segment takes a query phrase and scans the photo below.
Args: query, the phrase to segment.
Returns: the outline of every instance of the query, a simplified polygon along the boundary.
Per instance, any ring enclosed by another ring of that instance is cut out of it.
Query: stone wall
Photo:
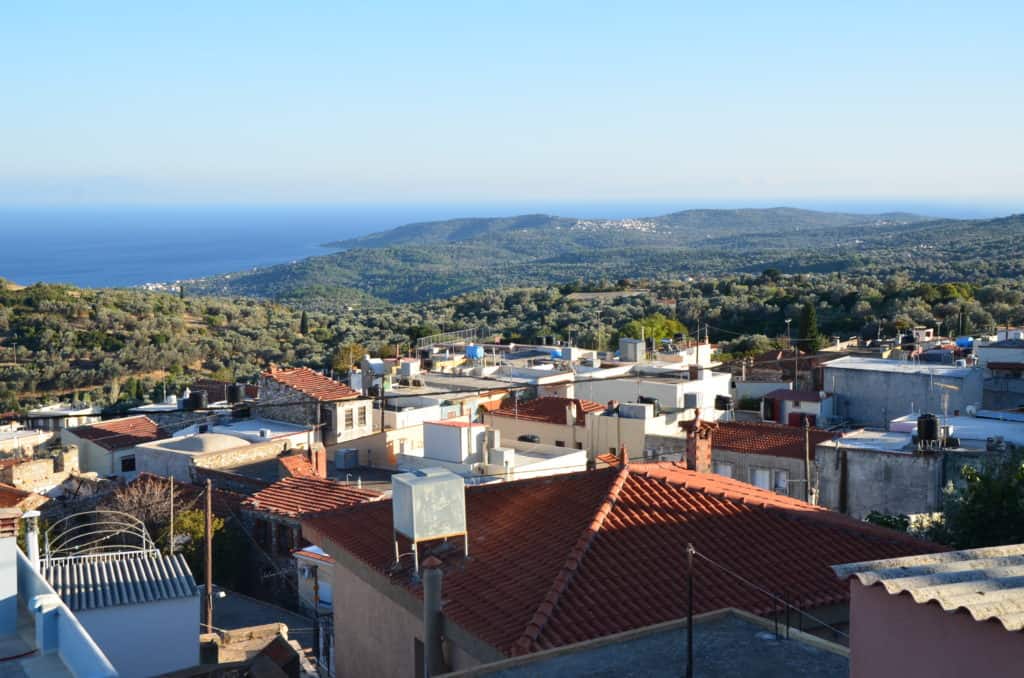
[[[819,501],[821,505],[862,519],[873,511],[889,514],[914,514],[935,512],[941,509],[941,490],[944,483],[944,452],[898,453],[851,447],[821,445],[816,448],[815,467],[818,475]]]

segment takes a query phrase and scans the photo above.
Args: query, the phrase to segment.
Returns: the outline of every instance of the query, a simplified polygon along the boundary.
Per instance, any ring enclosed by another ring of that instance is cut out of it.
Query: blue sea
[[[784,201],[736,204],[653,201],[610,203],[493,203],[318,206],[116,206],[0,207],[0,277],[25,285],[41,281],[67,283],[85,287],[128,287],[154,282],[170,282],[282,263],[331,252],[322,245],[415,222],[471,216],[492,217],[539,212],[587,218],[616,218],[657,215],[688,208],[765,206],[796,203]],[[803,204],[799,207],[865,212],[901,209],[944,216],[981,216],[990,210],[928,206],[865,204]]]

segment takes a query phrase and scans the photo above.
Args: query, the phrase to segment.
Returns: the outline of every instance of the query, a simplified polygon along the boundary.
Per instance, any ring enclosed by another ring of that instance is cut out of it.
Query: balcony
[[[100,649],[48,583],[32,565],[26,556],[15,546],[13,537],[0,535],[0,675],[10,678],[84,676],[103,678],[118,676],[117,672]],[[16,570],[16,578],[9,576]],[[13,591],[15,581],[18,590]]]

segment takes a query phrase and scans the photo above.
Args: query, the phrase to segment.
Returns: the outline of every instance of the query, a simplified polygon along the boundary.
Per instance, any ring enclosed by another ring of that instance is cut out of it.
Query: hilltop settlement
[[[827,676],[1006,675],[1024,664],[1024,545],[1000,539],[1013,513],[979,501],[985,484],[1011,488],[1024,446],[1024,329],[1000,328],[990,334],[940,336],[936,328],[915,327],[891,339],[825,340],[805,351],[795,342],[737,360],[701,336],[621,336],[605,351],[556,339],[520,344],[482,328],[428,334],[387,357],[352,356],[345,371],[272,363],[247,383],[201,377],[115,412],[74,398],[3,414],[0,434],[0,673],[10,675],[143,676],[545,676],[568,675]]]

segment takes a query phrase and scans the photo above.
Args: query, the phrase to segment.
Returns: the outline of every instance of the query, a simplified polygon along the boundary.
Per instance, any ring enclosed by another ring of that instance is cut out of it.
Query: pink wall
[[[997,621],[977,622],[966,612],[946,613],[936,603],[918,604],[907,594],[889,595],[881,585],[865,587],[854,578],[850,580],[851,594],[851,678],[912,678],[916,676],[931,678],[990,678],[1024,675],[1024,633],[1010,633]]]

